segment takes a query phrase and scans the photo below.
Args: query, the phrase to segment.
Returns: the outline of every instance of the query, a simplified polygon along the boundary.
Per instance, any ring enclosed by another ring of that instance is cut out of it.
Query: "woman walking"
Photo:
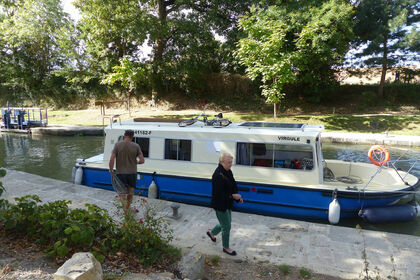
[[[231,224],[231,212],[234,200],[240,203],[243,202],[242,198],[238,191],[237,185],[232,173],[231,169],[233,158],[231,154],[224,152],[220,154],[219,163],[212,177],[212,196],[211,205],[213,209],[215,209],[217,218],[220,223],[211,230],[206,233],[213,242],[216,242],[216,235],[222,231],[222,238],[223,252],[233,256],[235,256],[237,253],[229,247],[229,243]]]

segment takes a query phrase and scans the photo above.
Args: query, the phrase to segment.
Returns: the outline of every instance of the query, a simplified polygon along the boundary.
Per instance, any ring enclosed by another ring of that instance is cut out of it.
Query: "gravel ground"
[[[233,259],[214,257],[207,257],[205,261],[204,274],[205,276],[203,280],[217,280],[221,279],[226,280],[293,280],[297,279],[323,280],[343,280],[342,278],[325,275],[314,273],[308,270],[297,267],[293,267],[285,265],[279,266],[263,262],[256,263],[248,261],[240,261]]]
[[[204,272],[204,277],[200,280],[278,280],[306,279],[319,280],[342,280],[342,278],[323,275],[314,273],[310,271],[298,267],[282,266],[281,267],[264,262],[255,263],[247,260],[243,261],[238,259],[230,258],[221,258],[217,256],[209,256],[205,258]],[[62,264],[47,258],[40,248],[32,243],[24,239],[12,239],[0,232],[0,280],[54,280],[53,275]],[[109,275],[105,279],[117,279],[124,274],[123,270],[113,268],[103,265],[104,274]]]
[[[33,279],[42,280],[50,280],[54,279],[53,275],[60,265],[50,260],[48,260],[38,247],[25,240],[13,240],[4,236],[5,235],[0,234],[0,280],[24,280],[28,279],[35,280]]]

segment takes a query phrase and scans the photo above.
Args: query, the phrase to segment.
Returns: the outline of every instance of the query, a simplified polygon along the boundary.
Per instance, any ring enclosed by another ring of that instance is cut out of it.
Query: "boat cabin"
[[[320,143],[320,134],[325,128],[321,125],[314,125],[279,123],[246,122],[240,123],[233,123],[226,127],[217,128],[197,123],[184,127],[179,127],[176,123],[144,122],[127,121],[107,128],[103,161],[108,161],[115,143],[122,140],[125,129],[132,129],[135,133],[134,141],[140,145],[146,160],[144,164],[139,166],[139,172],[151,173],[155,172],[166,175],[194,177],[199,178],[210,178],[218,162],[220,152],[224,151],[233,155],[234,159],[232,170],[236,179],[242,181],[272,184],[304,185],[311,185],[315,186],[323,183],[322,153]]]

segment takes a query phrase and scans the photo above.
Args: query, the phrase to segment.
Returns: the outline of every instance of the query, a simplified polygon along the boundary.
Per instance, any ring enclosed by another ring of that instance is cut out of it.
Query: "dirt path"
[[[279,265],[281,266],[274,265],[264,262],[255,263],[247,261],[239,261],[232,259],[221,259],[218,257],[206,257],[204,272],[205,278],[202,280],[216,280],[220,279],[227,280],[290,280],[301,279],[324,280],[342,280],[342,278],[318,274],[303,268],[293,267],[286,265]]]

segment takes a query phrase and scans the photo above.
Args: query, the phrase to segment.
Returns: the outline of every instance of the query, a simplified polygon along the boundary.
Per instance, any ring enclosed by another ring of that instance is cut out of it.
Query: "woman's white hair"
[[[233,159],[233,157],[230,153],[226,152],[221,152],[220,156],[219,157],[219,163],[220,163],[224,162],[226,158],[230,158]]]

